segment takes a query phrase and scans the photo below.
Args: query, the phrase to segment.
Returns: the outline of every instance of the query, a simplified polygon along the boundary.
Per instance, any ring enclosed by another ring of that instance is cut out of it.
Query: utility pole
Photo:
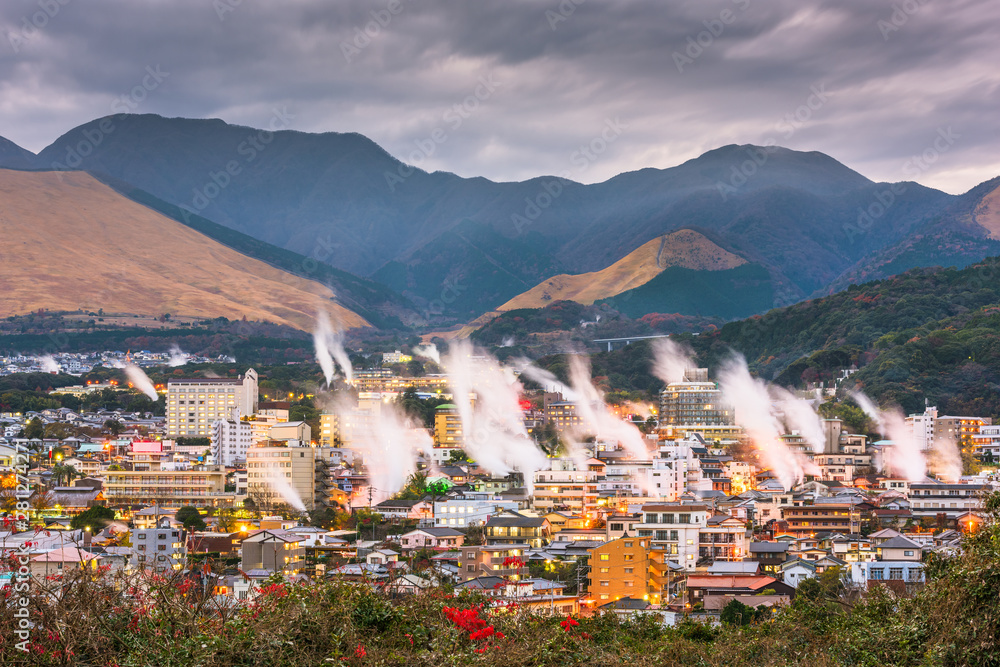
[[[374,488],[369,484],[368,492],[369,506],[369,517],[372,522],[373,531],[372,536],[373,543],[376,540],[376,533],[375,522],[372,508],[373,494]]]

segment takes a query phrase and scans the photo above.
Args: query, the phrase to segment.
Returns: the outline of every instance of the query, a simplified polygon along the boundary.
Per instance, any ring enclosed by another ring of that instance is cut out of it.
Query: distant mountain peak
[[[0,137],[0,165],[15,169],[28,169],[34,167],[37,156],[33,153],[21,147],[15,143],[3,137]]]

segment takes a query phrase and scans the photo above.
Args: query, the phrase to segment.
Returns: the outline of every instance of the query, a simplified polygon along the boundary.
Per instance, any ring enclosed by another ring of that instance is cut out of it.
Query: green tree
[[[754,608],[744,604],[734,598],[721,610],[720,619],[724,625],[748,625],[765,619],[771,614],[767,607]]]
[[[193,531],[204,531],[207,527],[205,522],[201,515],[200,511],[194,506],[184,506],[179,509],[174,517],[183,525],[185,529]]]
[[[124,424],[118,420],[113,418],[109,418],[104,423],[104,428],[115,438],[124,431]]]
[[[115,512],[107,507],[101,506],[94,506],[72,518],[70,524],[71,529],[83,529],[90,527],[93,532],[97,532],[111,521],[115,519]]]
[[[27,423],[23,429],[23,434],[25,438],[34,439],[41,439],[44,435],[44,426],[40,418],[36,417]]]

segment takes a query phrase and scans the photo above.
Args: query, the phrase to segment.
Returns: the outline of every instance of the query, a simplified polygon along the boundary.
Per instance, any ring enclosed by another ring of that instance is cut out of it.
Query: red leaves
[[[359,643],[355,651],[355,657],[362,658],[367,656],[366,650],[363,644]]]
[[[284,584],[278,583],[263,586],[260,590],[260,594],[265,597],[270,596],[277,598],[279,598],[287,596],[288,592]]]
[[[490,625],[479,616],[480,606],[475,606],[464,610],[445,606],[442,613],[460,630],[469,633],[469,639],[473,642],[483,642],[482,647],[474,649],[477,653],[484,653],[492,644],[491,640],[502,640],[506,638],[504,634],[495,630],[494,626]]]
[[[525,562],[518,557],[506,557],[503,562],[503,568],[521,568],[525,567]]]
[[[443,610],[444,615],[459,629],[471,634],[480,630],[487,626],[487,622],[479,617],[479,605],[468,609],[461,610],[453,607],[445,607]]]
[[[579,622],[574,619],[570,616],[567,616],[560,624],[566,632],[571,632],[571,627],[579,626]]]

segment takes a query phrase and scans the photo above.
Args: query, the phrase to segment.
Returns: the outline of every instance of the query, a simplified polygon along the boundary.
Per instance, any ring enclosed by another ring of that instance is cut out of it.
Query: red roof
[[[776,579],[772,577],[759,575],[689,575],[687,582],[688,588],[726,588],[755,590],[765,588],[769,585],[775,583]]]

